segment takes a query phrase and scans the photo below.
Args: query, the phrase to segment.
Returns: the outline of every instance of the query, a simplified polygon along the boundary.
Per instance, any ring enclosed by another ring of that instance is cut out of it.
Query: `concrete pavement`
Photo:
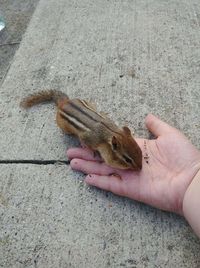
[[[144,126],[144,116],[151,111],[181,130],[199,147],[200,141],[199,132],[200,98],[199,87],[200,83],[199,68],[200,45],[199,20],[200,8],[197,0],[187,1],[95,1],[90,0],[76,1],[66,1],[40,0],[12,64],[0,91],[1,116],[0,121],[0,160],[62,160],[66,160],[66,149],[77,143],[76,139],[64,136],[55,124],[55,110],[52,105],[36,107],[27,112],[21,110],[18,105],[22,97],[41,89],[50,88],[63,89],[69,96],[95,100],[99,109],[109,113],[111,117],[121,125],[126,124],[135,129],[136,135],[148,137],[148,133]],[[36,165],[32,164],[1,164],[0,197],[0,261],[1,267],[165,267],[192,267],[196,268],[200,266],[200,243],[187,224],[181,217],[154,209],[139,203],[92,188],[88,188],[82,181],[83,175],[70,170],[69,166],[57,164],[53,165]]]

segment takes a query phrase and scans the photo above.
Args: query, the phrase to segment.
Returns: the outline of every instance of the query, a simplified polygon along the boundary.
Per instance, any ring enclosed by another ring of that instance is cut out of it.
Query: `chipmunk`
[[[142,166],[142,153],[140,148],[132,136],[129,128],[125,126],[121,129],[110,119],[102,114],[97,112],[93,104],[87,101],[78,99],[71,99],[63,92],[55,90],[50,90],[46,91],[42,91],[24,98],[20,104],[24,108],[29,108],[39,103],[51,101],[55,103],[57,107],[57,114],[56,118],[57,124],[66,134],[73,134],[77,136],[81,142],[94,151],[98,152],[107,165],[115,168],[126,169],[141,170]]]

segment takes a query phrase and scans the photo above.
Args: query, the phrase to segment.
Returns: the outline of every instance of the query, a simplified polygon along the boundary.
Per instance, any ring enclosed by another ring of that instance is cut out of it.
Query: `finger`
[[[71,160],[70,164],[73,170],[74,169],[80,171],[86,174],[92,174],[90,173],[101,175],[107,175],[115,173],[119,175],[121,175],[121,171],[112,168],[108,166],[103,162],[99,162],[89,161],[81,159],[77,159],[75,158]]]
[[[161,120],[157,117],[151,114],[147,115],[147,116],[145,120],[145,123],[148,129],[157,137],[162,135],[176,130],[176,129],[169,125],[163,121]]]
[[[67,155],[68,159],[78,158],[92,161],[102,161],[101,157],[99,156],[101,155],[96,154],[96,152],[89,150],[91,149],[85,148],[71,148],[67,150]]]
[[[97,187],[104,190],[109,191],[115,194],[123,196],[126,196],[126,192],[124,188],[124,184],[122,180],[119,178],[115,176],[101,176],[93,174],[89,174],[91,175],[86,176],[85,182],[90,185]]]

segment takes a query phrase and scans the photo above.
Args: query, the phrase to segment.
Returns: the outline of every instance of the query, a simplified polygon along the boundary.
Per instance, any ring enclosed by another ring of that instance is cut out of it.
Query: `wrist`
[[[200,170],[199,170],[191,182],[186,191],[183,200],[183,214],[186,219],[191,226],[192,228],[199,237],[200,237]]]

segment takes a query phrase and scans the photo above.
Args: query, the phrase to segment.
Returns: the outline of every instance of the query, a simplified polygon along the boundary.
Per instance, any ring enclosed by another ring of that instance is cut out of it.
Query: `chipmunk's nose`
[[[142,169],[142,158],[141,160],[138,164],[137,166],[139,171],[140,170]]]

